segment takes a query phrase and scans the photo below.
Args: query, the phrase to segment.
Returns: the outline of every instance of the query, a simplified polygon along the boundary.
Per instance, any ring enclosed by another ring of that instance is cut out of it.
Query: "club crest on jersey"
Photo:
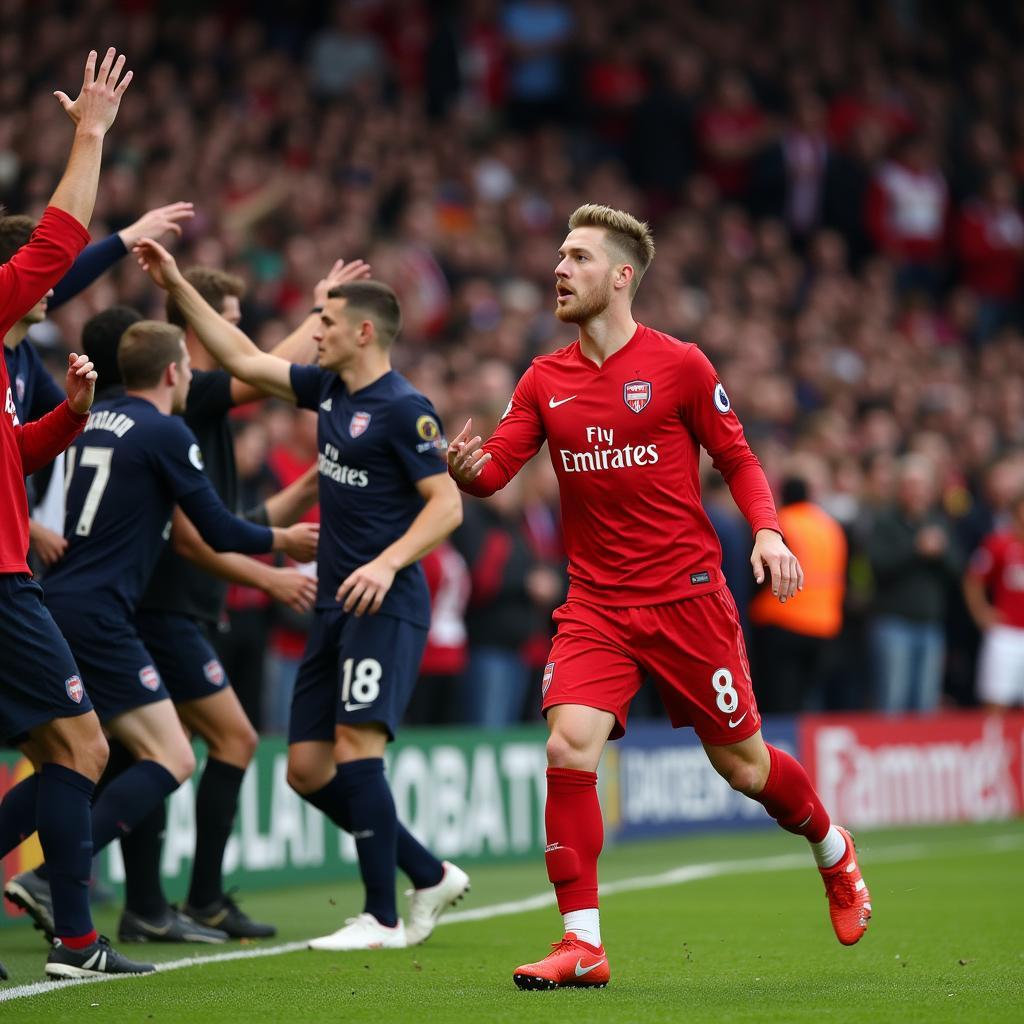
[[[713,399],[716,407],[720,413],[725,414],[729,412],[731,407],[730,400],[722,384],[718,382],[715,387]]]
[[[542,697],[545,696],[552,682],[555,668],[555,662],[551,662],[546,664],[543,675],[542,684]]]
[[[156,691],[160,685],[160,678],[158,673],[153,665],[148,665],[140,669],[138,674],[141,684],[150,691]]]
[[[371,420],[371,413],[363,411],[357,411],[351,418],[349,426],[349,433],[352,438],[356,438],[360,436],[365,432],[369,425]]]
[[[203,665],[203,672],[205,677],[210,684],[214,686],[218,686],[222,685],[225,679],[225,674],[222,666],[218,659],[211,659]]]
[[[84,686],[80,676],[76,674],[68,678],[65,682],[66,691],[70,699],[77,704],[80,704],[84,695]]]
[[[652,394],[652,386],[650,382],[638,380],[625,383],[623,389],[623,395],[625,403],[634,413],[639,413],[649,404]]]

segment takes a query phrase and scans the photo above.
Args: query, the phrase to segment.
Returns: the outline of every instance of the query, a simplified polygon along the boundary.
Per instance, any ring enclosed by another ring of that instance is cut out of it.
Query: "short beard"
[[[613,291],[610,277],[605,283],[603,288],[596,288],[587,299],[581,299],[579,295],[575,295],[575,302],[569,309],[556,304],[555,315],[561,322],[580,324],[588,322],[605,311],[611,302]]]

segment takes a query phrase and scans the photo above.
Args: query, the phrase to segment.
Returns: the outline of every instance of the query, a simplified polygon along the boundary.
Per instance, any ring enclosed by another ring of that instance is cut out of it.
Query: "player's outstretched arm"
[[[205,301],[195,288],[185,279],[171,254],[151,238],[143,238],[132,248],[140,265],[157,285],[175,297],[179,307],[200,340],[217,362],[234,376],[258,389],[261,393],[274,395],[295,402],[295,396],[290,380],[291,363],[261,350],[241,331],[227,321]]]
[[[179,508],[175,510],[172,529],[172,543],[176,552],[194,563],[206,572],[229,582],[256,588],[266,593],[273,599],[300,613],[308,612],[316,601],[317,579],[290,567],[275,567],[247,556],[233,553],[218,553],[205,543],[195,526]]]
[[[264,504],[267,520],[272,527],[286,527],[298,522],[301,518],[318,501],[318,487],[319,479],[318,466],[314,463],[310,468],[292,483],[267,499]]]
[[[362,260],[346,261],[339,259],[333,265],[327,276],[319,281],[313,290],[313,307],[302,323],[290,334],[271,350],[270,354],[291,363],[308,364],[316,361],[316,345],[313,337],[320,321],[319,314],[325,304],[330,289],[342,284],[368,278],[371,272],[370,266]],[[266,397],[266,393],[235,377],[231,380],[231,399],[235,406]]]
[[[442,473],[425,477],[417,482],[417,489],[426,503],[404,534],[372,561],[353,571],[340,586],[336,596],[346,612],[354,610],[357,616],[367,613],[374,614],[379,610],[399,570],[419,560],[444,540],[462,522],[462,500],[455,483],[448,475]]]
[[[125,57],[110,47],[97,68],[97,52],[91,50],[86,61],[82,90],[74,102],[61,90],[53,93],[75,125],[75,135],[66,170],[49,203],[67,213],[87,227],[93,211],[98,183],[104,137],[114,121],[122,98],[133,77],[132,71],[125,71]]]
[[[804,587],[804,574],[799,562],[788,548],[780,534],[774,530],[762,529],[757,532],[750,561],[752,566],[755,581],[760,584],[764,581],[766,568],[770,576],[770,582],[773,594],[783,604]]]

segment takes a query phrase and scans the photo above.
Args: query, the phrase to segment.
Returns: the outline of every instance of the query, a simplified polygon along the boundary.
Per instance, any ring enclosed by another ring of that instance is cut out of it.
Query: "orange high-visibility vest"
[[[757,626],[773,625],[798,634],[825,638],[837,635],[842,627],[847,561],[847,543],[841,525],[820,507],[810,502],[802,502],[782,508],[779,512],[779,520],[787,545],[800,562],[805,576],[804,589],[783,605],[772,595],[770,586],[766,585],[758,591],[751,603],[749,613],[751,622]]]

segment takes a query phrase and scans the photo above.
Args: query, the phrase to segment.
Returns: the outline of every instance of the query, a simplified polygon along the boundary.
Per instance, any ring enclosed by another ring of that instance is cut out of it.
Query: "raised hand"
[[[486,464],[491,458],[490,454],[481,450],[482,440],[480,436],[470,436],[472,428],[472,420],[469,419],[461,431],[449,444],[447,454],[448,465],[452,475],[459,483],[468,484],[478,477]]]
[[[318,282],[314,288],[314,306],[322,306],[326,303],[329,291],[336,286],[371,277],[371,266],[362,260],[357,260],[349,262],[339,259],[334,264],[326,276]]]
[[[132,247],[132,251],[135,255],[140,266],[160,288],[168,291],[180,284],[184,284],[184,278],[173,257],[165,248],[151,238],[146,237],[138,240]]]
[[[91,50],[87,58],[82,89],[78,97],[73,102],[62,90],[53,93],[76,126],[76,131],[104,136],[114,121],[122,98],[133,76],[133,71],[124,72],[126,57],[122,54],[117,57],[115,48],[111,47],[107,51],[97,71],[97,51]]]
[[[147,211],[136,221],[118,233],[125,247],[130,249],[143,238],[155,239],[170,231],[179,237],[182,232],[181,222],[191,219],[194,215],[194,208],[191,202],[181,201]]]
[[[78,355],[72,352],[68,358],[69,367],[67,372],[65,385],[68,404],[73,411],[83,415],[89,411],[92,405],[97,377],[97,373],[87,355]]]

